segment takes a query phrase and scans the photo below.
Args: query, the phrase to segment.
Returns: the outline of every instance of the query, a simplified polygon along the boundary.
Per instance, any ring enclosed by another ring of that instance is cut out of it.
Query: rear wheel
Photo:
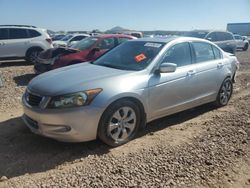
[[[233,90],[232,80],[230,78],[226,78],[223,82],[220,88],[219,92],[217,96],[216,103],[217,106],[220,107],[227,105],[231,97]]]
[[[31,49],[30,49],[27,51],[25,59],[28,63],[35,64],[37,58],[40,52],[44,50],[40,48],[33,48]]]
[[[98,137],[105,143],[113,147],[115,147],[126,143],[134,138],[139,129],[141,121],[141,113],[139,108],[136,104],[129,100],[125,99],[116,102],[107,108],[107,109],[102,116],[102,117],[99,124],[98,131]]]

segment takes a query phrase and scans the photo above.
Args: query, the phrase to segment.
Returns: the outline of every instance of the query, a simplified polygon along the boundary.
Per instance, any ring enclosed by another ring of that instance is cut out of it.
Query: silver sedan
[[[29,128],[35,133],[66,142],[77,142],[88,141],[99,138],[108,145],[117,146],[125,143],[134,138],[138,132],[146,123],[161,117],[175,113],[207,103],[213,102],[218,106],[227,105],[233,90],[232,83],[239,63],[236,57],[223,51],[216,45],[208,41],[201,39],[181,37],[172,37],[170,38],[145,38],[127,42],[115,48],[101,57],[96,61],[62,68],[39,75],[30,82],[22,99],[24,110],[23,119]]]

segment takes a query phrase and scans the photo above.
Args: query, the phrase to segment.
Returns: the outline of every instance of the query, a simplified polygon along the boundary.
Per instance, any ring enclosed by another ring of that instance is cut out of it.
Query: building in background
[[[235,34],[238,34],[244,36],[250,36],[250,23],[228,23],[227,26],[227,30]]]

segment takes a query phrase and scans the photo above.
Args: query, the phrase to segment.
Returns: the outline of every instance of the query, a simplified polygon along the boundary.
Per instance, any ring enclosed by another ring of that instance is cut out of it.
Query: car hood
[[[52,44],[55,45],[55,44],[58,45],[67,45],[67,42],[58,40],[59,41],[53,41]]]
[[[64,94],[77,92],[95,88],[103,88],[103,86],[108,84],[111,85],[110,82],[117,80],[116,77],[121,77],[126,74],[134,73],[134,71],[127,71],[110,68],[101,66],[93,65],[89,63],[85,63],[83,64],[79,64],[67,67],[57,69],[40,75],[36,77],[29,83],[28,88],[31,92],[36,93],[43,96],[55,96]]]

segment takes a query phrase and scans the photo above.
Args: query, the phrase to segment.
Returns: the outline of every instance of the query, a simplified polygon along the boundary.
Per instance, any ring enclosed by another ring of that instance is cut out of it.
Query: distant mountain
[[[126,29],[119,26],[117,26],[113,28],[107,31],[109,32],[116,33],[116,32],[120,32],[129,31],[129,29]]]

